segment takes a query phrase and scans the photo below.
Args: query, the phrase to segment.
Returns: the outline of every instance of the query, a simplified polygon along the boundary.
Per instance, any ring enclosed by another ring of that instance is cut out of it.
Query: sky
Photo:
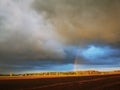
[[[9,73],[11,72],[15,73],[32,72],[55,71],[63,71],[84,70],[88,70],[92,69],[97,70],[109,70],[120,69],[120,0],[0,0],[0,73]],[[77,68],[74,67],[77,66]]]

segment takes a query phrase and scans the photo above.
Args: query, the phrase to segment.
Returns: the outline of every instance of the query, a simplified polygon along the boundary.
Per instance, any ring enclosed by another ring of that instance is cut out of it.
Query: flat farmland
[[[34,76],[30,77],[30,76],[22,78],[18,78],[20,77],[13,79],[15,78],[9,79],[10,78],[4,79],[0,79],[0,90],[120,90],[120,74],[116,75],[106,75],[90,76],[79,76],[63,77],[41,77],[43,78],[39,77],[35,77],[34,79]]]

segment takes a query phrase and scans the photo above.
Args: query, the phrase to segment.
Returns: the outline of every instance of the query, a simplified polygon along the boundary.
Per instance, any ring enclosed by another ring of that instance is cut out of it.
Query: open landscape
[[[68,75],[55,75],[51,76],[47,74],[46,73],[49,73],[47,72],[43,74],[45,75],[44,76],[42,75],[34,75],[34,74],[30,76],[31,75],[27,76],[1,76],[0,79],[0,90],[120,90],[120,76],[119,72],[118,74],[106,74],[102,75],[104,74],[98,75],[93,74],[87,75],[88,74],[84,75],[70,75],[72,74]],[[57,72],[56,74],[58,74]]]
[[[120,90],[120,0],[0,0],[0,90]]]

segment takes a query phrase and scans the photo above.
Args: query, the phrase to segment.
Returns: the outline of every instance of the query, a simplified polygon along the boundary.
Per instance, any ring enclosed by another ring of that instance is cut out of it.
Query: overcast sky
[[[120,0],[0,0],[0,73],[4,73],[15,72],[13,73],[44,71],[70,71],[74,70],[74,64],[77,62],[78,70],[91,69],[106,70],[111,69],[120,69]],[[77,57],[77,61],[76,60]]]

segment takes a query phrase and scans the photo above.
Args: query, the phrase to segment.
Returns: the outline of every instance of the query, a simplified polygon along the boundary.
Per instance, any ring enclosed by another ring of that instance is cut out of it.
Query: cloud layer
[[[55,31],[54,28],[50,22],[49,24],[49,20],[45,20],[44,17],[44,13],[39,14],[34,10],[31,7],[31,0],[23,1],[25,0],[15,0],[17,1],[11,0],[1,0],[0,3],[0,14],[1,22],[0,20],[1,25],[0,30],[0,53],[5,55],[8,59],[12,58],[16,58],[19,57],[21,59],[36,59],[49,57],[48,58],[62,57],[64,53],[61,47],[61,46],[57,40],[58,36],[59,37]],[[3,58],[5,57],[2,54]]]
[[[119,8],[120,8],[119,6],[120,2],[117,0],[109,0],[103,1],[93,0],[87,1],[89,0],[74,0],[76,1],[70,0],[49,0],[51,1],[45,0],[36,0],[36,2],[34,5],[35,9],[39,12],[43,12],[47,13],[47,18],[51,19],[53,22],[56,28],[56,29],[61,36],[65,38],[64,39],[63,42],[68,44],[89,43],[103,43],[107,44],[112,43],[118,43],[119,41],[119,25],[120,21],[119,16],[120,15]]]
[[[37,66],[46,67],[48,68],[55,65],[62,65],[73,64],[76,54],[79,58],[79,64],[94,65],[102,64],[111,65],[113,64],[113,67],[116,63],[119,68],[120,62],[120,29],[120,17],[119,19],[120,13],[120,0],[107,0],[103,1],[99,0],[61,0],[1,0],[0,3],[0,57],[1,67],[6,68],[5,70],[9,72],[8,67],[14,71],[12,67],[21,66],[20,70],[25,69],[25,70],[29,69],[22,66],[27,65],[32,68]],[[92,56],[93,58],[89,58]]]

